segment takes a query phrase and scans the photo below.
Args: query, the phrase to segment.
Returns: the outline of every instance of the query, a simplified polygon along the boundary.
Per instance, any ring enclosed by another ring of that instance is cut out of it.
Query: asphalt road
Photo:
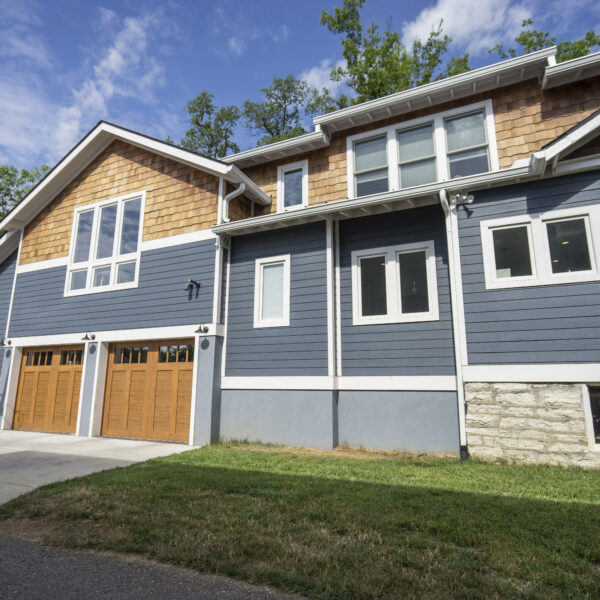
[[[115,557],[92,553],[46,547],[31,541],[0,535],[0,599],[5,600],[82,600],[178,600],[198,600],[202,599],[227,600],[300,600],[300,596],[280,594],[268,588],[248,585],[221,577],[205,576],[186,570],[141,560],[125,560]]]

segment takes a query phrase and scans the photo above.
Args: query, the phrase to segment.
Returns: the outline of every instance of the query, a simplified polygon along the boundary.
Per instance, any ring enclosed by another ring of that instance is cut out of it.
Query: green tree
[[[519,48],[504,48],[500,43],[489,50],[490,53],[497,53],[501,58],[506,59],[533,52],[552,46],[556,44],[556,37],[550,35],[550,33],[537,30],[532,28],[533,22],[530,17],[522,22],[522,32],[513,40],[518,44]],[[600,46],[600,36],[590,29],[582,39],[571,41],[563,41],[557,44],[556,61],[561,62],[588,55],[593,47]]]
[[[25,197],[31,190],[47,173],[51,168],[45,164],[40,167],[35,167],[30,170],[17,168],[9,165],[0,165],[0,219],[3,219],[9,211]]]
[[[282,77],[275,76],[270,87],[260,89],[264,95],[264,101],[256,102],[248,100],[244,102],[243,115],[247,126],[253,134],[261,136],[258,140],[257,145],[264,145],[297,136],[306,133],[303,123],[305,119],[311,112],[311,104],[312,93],[307,83],[293,75]]]
[[[189,117],[190,128],[186,132],[185,137],[180,141],[180,146],[189,150],[201,153],[212,158],[224,157],[229,151],[235,153],[239,151],[239,146],[233,141],[234,131],[240,117],[240,110],[234,105],[218,107],[213,102],[213,95],[205,90],[195,98],[189,101],[186,106]]]
[[[322,11],[321,22],[331,33],[342,36],[342,53],[346,64],[333,69],[330,76],[333,81],[344,81],[356,94],[351,103],[359,103],[411,88],[469,70],[468,54],[450,60],[444,64],[451,38],[442,33],[442,22],[437,29],[433,29],[425,42],[415,40],[409,49],[404,45],[398,32],[393,31],[389,21],[385,31],[381,31],[378,25],[373,23],[366,30],[361,22],[360,12],[365,0],[343,0],[343,7],[335,7],[333,13]]]

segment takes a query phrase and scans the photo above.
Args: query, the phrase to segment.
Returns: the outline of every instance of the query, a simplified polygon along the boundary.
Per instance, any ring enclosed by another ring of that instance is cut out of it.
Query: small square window
[[[492,230],[495,265],[495,274],[497,279],[504,279],[520,277],[531,277],[533,273],[532,266],[529,236],[529,229],[528,225],[518,225],[520,226],[501,228]]]
[[[586,218],[576,218],[546,222],[546,228],[548,239],[552,273],[558,274],[592,270],[591,264],[586,223]]]

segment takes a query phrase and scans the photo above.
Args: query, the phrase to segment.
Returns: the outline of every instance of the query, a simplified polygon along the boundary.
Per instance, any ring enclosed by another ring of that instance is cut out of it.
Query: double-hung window
[[[272,257],[256,259],[255,266],[254,320],[254,327],[276,327],[289,326],[290,322],[290,254]]]
[[[279,212],[301,208],[308,206],[308,161],[304,160],[298,162],[278,167],[277,203]]]
[[[352,253],[353,317],[353,324],[357,325],[437,320],[439,316],[434,246],[433,242],[420,243],[356,251]]]
[[[75,211],[74,224],[65,291],[65,295],[73,295],[135,287],[138,280],[140,255],[139,248],[143,217],[144,193],[140,193],[81,208]]]
[[[498,163],[491,101],[485,101],[361,134],[350,136],[347,141],[348,184],[351,197],[359,197],[407,188],[487,172],[498,168]]]
[[[489,289],[600,280],[600,245],[596,241],[600,232],[600,205],[579,209],[559,210],[541,214],[526,215],[482,222],[481,231],[486,285]]]

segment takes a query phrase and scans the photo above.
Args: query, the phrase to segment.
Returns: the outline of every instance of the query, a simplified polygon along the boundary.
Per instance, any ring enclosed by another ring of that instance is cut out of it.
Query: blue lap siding
[[[10,300],[13,286],[15,269],[17,258],[17,253],[16,251],[0,264],[0,340],[4,339],[6,331],[7,321],[10,304]],[[1,373],[4,352],[0,351],[0,371]]]
[[[395,376],[455,375],[455,367],[444,216],[439,204],[417,209],[340,221],[340,286],[342,341],[342,374],[348,376]],[[438,294],[440,318],[435,321],[370,325],[352,325],[352,289],[351,256],[353,251],[373,248],[430,241],[434,240]]]
[[[458,215],[469,364],[575,363],[600,362],[600,282],[549,285],[486,291],[485,285],[480,228],[480,221],[592,205],[600,202],[600,172],[574,175],[475,193],[475,203],[467,208],[459,208]]]
[[[227,340],[226,345],[226,375],[231,376],[258,376],[327,375],[327,314],[326,283],[326,241],[325,224],[322,222],[286,229],[232,238]],[[254,287],[256,258],[290,254],[290,327],[254,328]]]
[[[66,269],[62,267],[18,274],[10,336],[35,336],[92,331],[144,328],[194,324],[212,321],[215,246],[213,239],[201,242],[193,243],[144,252],[141,257],[139,288],[69,297],[64,297]],[[195,290],[190,294],[186,289],[188,277],[199,281],[201,286],[197,294]]]

